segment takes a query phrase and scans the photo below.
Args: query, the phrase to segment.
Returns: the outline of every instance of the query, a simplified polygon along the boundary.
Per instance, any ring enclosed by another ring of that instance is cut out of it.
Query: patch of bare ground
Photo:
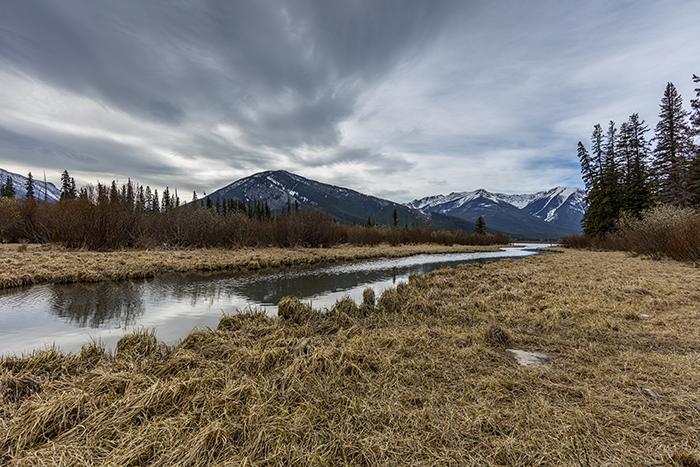
[[[622,253],[576,251],[472,265],[412,277],[410,281],[375,298],[370,292],[360,305],[346,299],[322,313],[293,298],[285,299],[281,320],[254,313],[224,317],[217,330],[196,330],[173,349],[162,345],[149,333],[125,337],[112,357],[93,344],[77,355],[46,352],[0,361],[0,462],[12,465],[55,464],[97,464],[120,465],[284,464],[627,465],[698,465],[700,445],[700,328],[691,318],[700,314],[700,270],[681,263],[633,258]],[[539,365],[519,366],[509,349],[546,354],[552,358]]]
[[[490,251],[497,251],[499,246],[477,246],[421,244],[416,245],[338,246],[327,248],[212,248],[192,249],[124,250],[105,252],[66,249],[56,245],[0,244],[0,289],[43,283],[96,282],[106,280],[122,280],[152,277],[165,272],[178,272],[236,270],[252,270],[303,265],[309,265],[383,257],[398,257],[430,253],[448,253]]]

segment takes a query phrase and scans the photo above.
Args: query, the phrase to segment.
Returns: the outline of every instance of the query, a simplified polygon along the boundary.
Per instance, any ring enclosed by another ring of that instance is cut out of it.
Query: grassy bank
[[[382,257],[397,257],[428,253],[446,253],[488,251],[496,251],[500,246],[472,246],[460,245],[448,246],[435,244],[358,246],[347,245],[328,248],[222,248],[151,250],[130,250],[103,252],[65,249],[55,245],[34,245],[0,244],[0,289],[48,282],[59,283],[133,279],[151,277],[159,273],[172,272],[236,270],[254,270],[263,268],[317,264]]]
[[[0,360],[0,463],[19,465],[41,464],[194,465],[209,463],[316,464],[374,464],[639,465],[660,464],[697,465],[700,460],[700,325],[700,270],[679,262],[646,260],[621,253],[568,250],[562,253],[462,267],[413,277],[409,284],[387,291],[375,301],[369,292],[363,305],[344,300],[323,315],[292,299],[280,305],[281,320],[257,315],[223,318],[218,330],[195,331],[175,348],[167,348],[145,333],[121,339],[115,356],[107,356],[94,345],[71,357],[54,352]],[[552,360],[542,366],[520,367],[509,354],[508,348],[547,353]]]

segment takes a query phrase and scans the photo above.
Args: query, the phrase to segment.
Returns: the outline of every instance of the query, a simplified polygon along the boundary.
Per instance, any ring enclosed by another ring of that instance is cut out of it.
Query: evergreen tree
[[[25,184],[26,194],[26,198],[32,200],[35,198],[33,177],[31,171],[30,173],[29,171],[27,180]]]
[[[71,183],[71,178],[67,170],[64,170],[61,176],[61,193],[60,198],[61,200],[72,199],[75,197],[73,192],[74,188],[74,184]]]
[[[583,143],[579,141],[577,149],[577,156],[580,162],[581,168],[582,177],[587,191],[590,191],[593,185],[596,175],[593,171],[593,167],[591,163],[591,159],[589,154]]]
[[[693,89],[696,93],[695,98],[691,101],[692,109],[691,121],[692,129],[695,138],[694,153],[692,156],[688,177],[689,181],[689,188],[692,198],[692,204],[697,207],[700,207],[700,87]],[[693,75],[693,82],[700,84],[700,77]]]
[[[109,202],[114,205],[115,204],[119,203],[119,197],[120,199],[119,191],[117,186],[116,181],[113,180],[110,187]]]
[[[479,216],[475,224],[475,234],[480,235],[485,235],[486,233],[486,224],[484,219],[483,216]]]
[[[144,206],[146,211],[152,211],[153,209],[153,197],[152,192],[150,186],[146,186],[144,192],[145,201]]]
[[[151,206],[151,211],[154,212],[160,212],[160,204],[159,197],[157,189],[153,191],[153,194]]]
[[[76,186],[75,180],[72,176],[71,178],[70,185],[70,191],[72,198],[76,198],[78,196],[78,192]]]
[[[397,227],[399,223],[398,218],[398,213],[396,208],[394,207],[392,214],[392,223],[393,227]]]
[[[689,188],[688,174],[693,143],[690,128],[687,121],[688,113],[683,109],[681,97],[673,84],[669,82],[666,87],[660,106],[659,121],[656,127],[655,136],[656,146],[654,152],[654,171],[656,195],[661,202],[682,206],[689,205],[692,197]]]
[[[146,203],[146,196],[145,191],[143,186],[139,185],[137,191],[135,203],[135,210],[138,212],[145,212],[147,204]]]
[[[603,139],[603,131],[600,124],[595,124],[592,136],[592,143],[591,150],[596,172],[595,178],[601,185],[603,182],[604,162]]]
[[[171,200],[170,196],[169,187],[166,186],[165,190],[163,191],[162,198],[162,211],[164,212],[170,209],[171,205]]]
[[[14,198],[16,193],[14,188],[13,181],[12,177],[8,175],[6,179],[5,183],[0,192],[0,196],[8,198]]]
[[[196,191],[193,191],[192,201],[193,203],[197,201],[198,200]]]
[[[650,153],[649,144],[644,135],[650,130],[638,114],[634,113],[629,118],[624,127],[624,137],[621,129],[621,137],[625,142],[623,149],[626,163],[624,193],[624,210],[638,217],[642,212],[650,207],[652,203],[648,169]]]

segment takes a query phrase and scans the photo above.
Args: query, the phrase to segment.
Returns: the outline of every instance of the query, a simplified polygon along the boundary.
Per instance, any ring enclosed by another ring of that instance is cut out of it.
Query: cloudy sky
[[[242,0],[200,1],[3,0],[0,15],[0,167],[17,172],[46,173],[54,181],[65,167],[82,183],[132,177],[146,184],[207,192],[260,170],[279,169],[401,201],[429,194],[484,188],[507,192],[533,191],[561,184],[580,185],[574,147],[579,139],[587,140],[592,124],[638,112],[653,125],[665,82],[674,81],[688,104],[693,87],[690,75],[700,73],[700,0],[585,1],[539,0],[450,1],[436,0]]]

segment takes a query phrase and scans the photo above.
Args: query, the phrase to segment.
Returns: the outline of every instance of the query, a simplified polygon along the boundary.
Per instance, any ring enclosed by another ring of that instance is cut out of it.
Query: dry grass
[[[55,245],[0,244],[0,289],[47,282],[60,283],[146,278],[165,272],[236,270],[250,270],[300,265],[308,265],[382,257],[397,257],[428,253],[446,253],[488,251],[496,251],[500,246],[449,246],[430,244],[413,245],[343,246],[328,248],[252,248],[230,249],[221,248],[156,250],[128,250],[108,252],[100,252],[81,250],[68,250]]]
[[[195,331],[175,348],[165,348],[146,334],[125,338],[116,356],[105,356],[93,345],[79,355],[67,356],[53,351],[0,360],[0,462],[12,465],[62,464],[153,465],[255,464],[316,465],[340,464],[565,465],[698,465],[700,445],[700,270],[679,262],[643,260],[619,252],[571,252],[468,266],[412,277],[409,283],[384,293],[373,306],[369,293],[361,308],[344,300],[326,313],[304,309],[306,320],[273,320],[259,313],[224,318],[218,330]],[[507,348],[544,352],[554,357],[550,365],[520,368],[509,355]],[[287,312],[300,306],[290,298]]]

